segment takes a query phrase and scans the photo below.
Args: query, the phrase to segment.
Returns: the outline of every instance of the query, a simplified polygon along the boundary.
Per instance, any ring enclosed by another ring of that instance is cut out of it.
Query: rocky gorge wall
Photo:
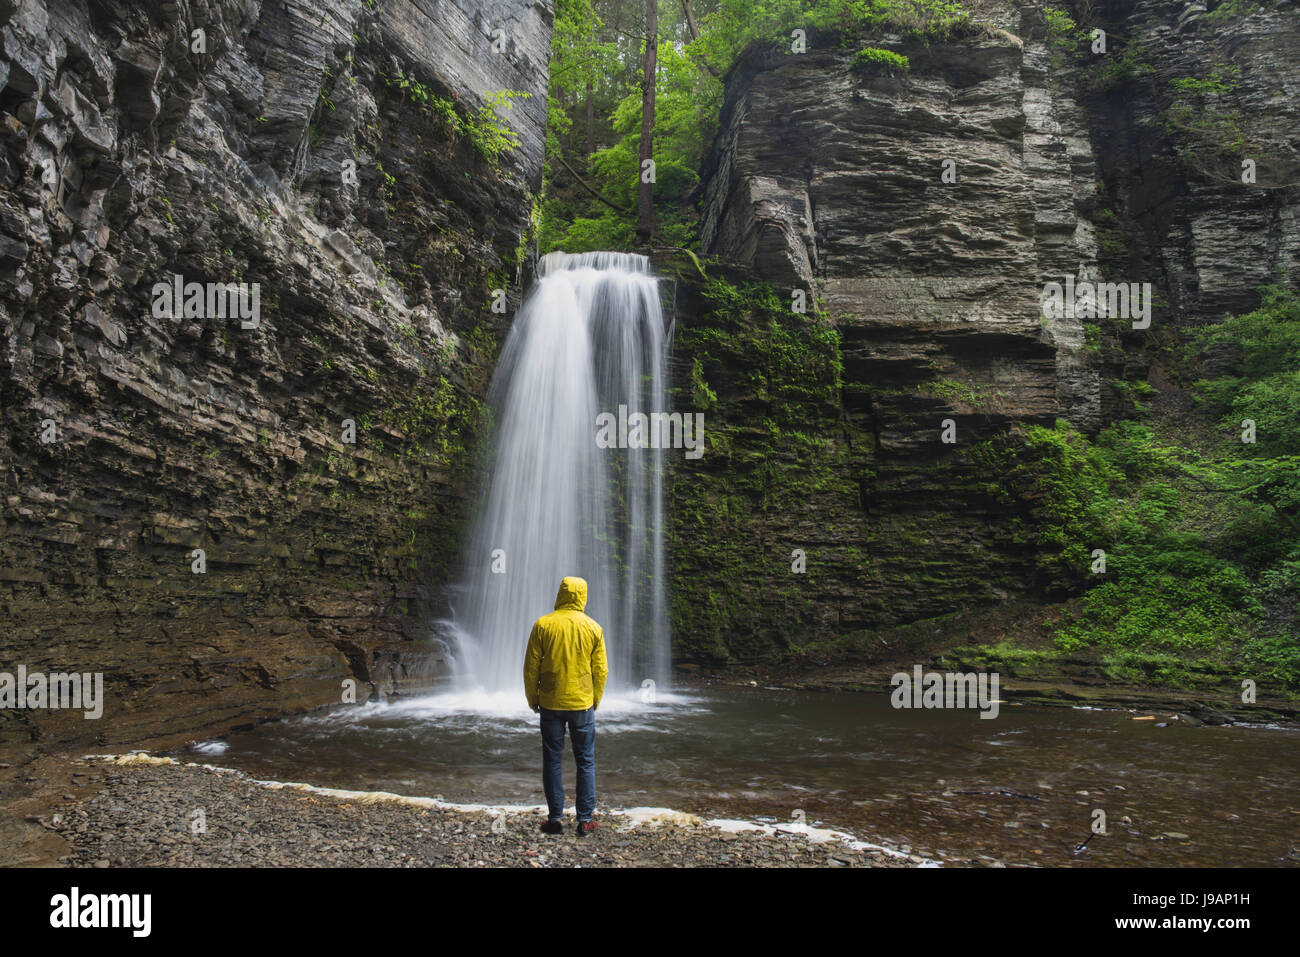
[[[1212,25],[1204,7],[1130,1],[1075,11],[1080,23],[1110,32],[1110,53],[1095,57],[1082,37],[1052,29],[1041,4],[1009,4],[980,28],[944,42],[883,35],[869,44],[909,58],[907,71],[854,63],[858,48],[837,35],[809,36],[807,53],[756,45],[729,74],[721,126],[705,176],[701,241],[706,253],[741,267],[743,274],[702,281],[685,272],[678,332],[679,403],[707,408],[708,454],[678,467],[673,496],[675,632],[679,650],[702,660],[767,660],[839,636],[987,609],[1011,599],[1066,594],[1070,582],[1043,579],[1033,560],[1039,549],[1033,491],[1008,488],[1001,470],[1021,449],[1023,426],[1063,419],[1087,433],[1132,410],[1129,388],[1181,329],[1251,305],[1261,281],[1294,281],[1297,210],[1295,99],[1284,94],[1296,77],[1281,51],[1294,48],[1295,6],[1255,4]],[[1238,67],[1234,112],[1259,156],[1262,189],[1240,183],[1241,157],[1202,129],[1178,125],[1177,78],[1202,76],[1213,58]],[[1040,306],[1043,285],[1067,276],[1153,284],[1151,327],[1138,330],[1128,320],[1049,318]],[[764,389],[783,365],[796,389]],[[800,289],[808,301],[806,316],[791,309]]]
[[[1101,237],[1101,260],[1107,271],[1150,278],[1161,291],[1169,324],[1178,329],[1210,322],[1257,305],[1256,286],[1274,283],[1295,285],[1300,274],[1300,106],[1297,102],[1296,50],[1300,50],[1300,8],[1287,0],[1228,0],[1218,3],[1177,3],[1166,0],[1110,0],[1092,6],[1092,17],[1114,38],[1105,57],[1089,55],[1072,64],[1073,81],[1087,109],[1101,193],[1096,217]],[[1177,83],[1213,80],[1224,92],[1208,96],[1178,93]],[[1253,182],[1243,182],[1245,161],[1253,163]]]
[[[397,652],[419,630],[422,582],[447,579],[467,496],[474,486],[472,446],[483,425],[481,402],[508,319],[489,310],[492,288],[515,289],[541,168],[552,10],[546,0],[327,0],[311,4],[267,0],[161,3],[0,0],[0,418],[0,610],[3,671],[105,671],[106,707],[98,722],[67,712],[0,711],[0,741],[109,743],[174,732],[214,732],[250,718],[337,702],[343,678],[356,677],[360,696],[437,660],[400,664]],[[188,282],[259,284],[260,321],[157,315],[154,286],[178,275]],[[510,110],[491,114],[492,92],[517,91]]]
[[[337,702],[342,678],[357,678],[359,696],[438,673],[440,649],[423,630],[448,580],[478,475],[474,445],[487,429],[482,402],[510,316],[488,310],[494,288],[517,300],[543,151],[551,5],[520,0],[156,3],[0,1],[0,422],[0,604],[2,669],[106,671],[106,717],[0,710],[0,743],[120,742],[173,732],[200,737],[255,718]],[[1063,418],[1089,433],[1130,409],[1128,381],[1143,377],[1167,334],[1248,306],[1259,281],[1293,281],[1300,240],[1296,183],[1295,5],[1241,0],[1215,6],[1118,0],[1072,8],[1080,23],[1104,25],[1114,45],[1101,59],[1050,27],[1040,3],[1003,4],[984,28],[938,43],[885,35],[871,44],[909,57],[906,73],[860,65],[840,37],[811,35],[807,54],[753,48],[729,75],[720,132],[703,179],[704,275],[685,257],[659,256],[656,265],[676,278],[675,408],[705,411],[710,447],[701,460],[675,460],[669,504],[675,658],[688,661],[767,661],[817,642],[1069,591],[1069,583],[1041,578],[1034,495],[1007,486],[1000,468],[1022,448],[1022,428]],[[1152,328],[1042,316],[1041,285],[1079,274],[1155,285]],[[154,315],[154,286],[179,274],[187,281],[259,284],[260,323]],[[1207,66],[1233,71],[1230,93],[1181,111],[1173,81],[1205,75]],[[1239,182],[1243,149],[1259,162],[1258,190]],[[526,93],[493,115],[494,91]],[[503,117],[519,140],[508,148],[494,116]]]

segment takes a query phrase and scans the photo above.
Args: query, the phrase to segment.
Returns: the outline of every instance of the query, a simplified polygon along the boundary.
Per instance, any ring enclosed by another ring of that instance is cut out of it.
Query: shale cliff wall
[[[540,185],[552,9],[547,0],[361,0],[128,3],[111,0],[0,0],[0,431],[0,656],[5,670],[106,672],[106,709],[98,722],[65,712],[1,712],[0,737],[9,742],[117,741],[182,730],[200,734],[258,716],[337,702],[343,678],[356,677],[361,697],[396,678],[393,648],[419,636],[420,582],[446,578],[473,475],[469,462],[504,318],[489,312],[491,288],[515,289],[533,191]],[[154,286],[180,275],[188,282],[257,283],[261,322],[156,316]],[[493,118],[489,94],[522,92]],[[507,124],[518,146],[497,151]],[[195,574],[194,549],[205,552],[206,571]],[[436,645],[423,666],[437,669]]]
[[[1293,4],[1239,2],[1214,16],[1204,6],[1140,1],[1075,9],[1078,22],[1108,30],[1108,52],[1093,53],[1089,36],[1052,30],[1042,4],[1011,4],[968,35],[940,41],[889,35],[851,44],[841,35],[809,35],[807,53],[756,45],[729,74],[721,128],[705,172],[702,224],[703,251],[743,269],[726,283],[684,276],[678,327],[680,402],[704,406],[715,443],[701,461],[680,463],[673,495],[675,630],[683,657],[752,660],[779,656],[818,640],[988,608],[1012,598],[1061,596],[1069,583],[1042,580],[1032,558],[1040,549],[1033,493],[1007,488],[999,471],[1021,446],[1024,426],[1064,419],[1086,433],[1131,411],[1128,385],[1189,327],[1253,306],[1261,282],[1294,282],[1300,201],[1293,67],[1287,61],[1300,19]],[[1067,276],[1152,285],[1150,327],[1136,330],[1130,320],[1047,317],[1040,306],[1044,284]],[[1177,83],[1219,71],[1231,78],[1229,95],[1189,103]],[[908,57],[908,70],[854,61],[865,44]],[[1243,158],[1257,160],[1258,183],[1241,182]],[[792,308],[803,294],[807,315]]]

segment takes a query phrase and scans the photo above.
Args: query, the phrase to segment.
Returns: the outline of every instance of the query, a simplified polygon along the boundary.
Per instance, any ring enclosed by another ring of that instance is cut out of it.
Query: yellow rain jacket
[[[578,577],[564,577],[561,583],[553,612],[538,619],[532,628],[525,657],[524,682],[529,707],[563,711],[579,711],[598,706],[603,695],[608,672],[605,646],[602,627],[583,612],[587,598],[587,581]]]

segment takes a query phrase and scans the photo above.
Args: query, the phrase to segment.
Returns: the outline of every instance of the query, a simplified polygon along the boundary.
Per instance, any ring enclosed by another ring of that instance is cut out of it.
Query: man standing
[[[608,672],[602,626],[584,613],[587,597],[587,581],[578,577],[564,577],[561,583],[553,612],[538,619],[531,630],[524,663],[524,682],[528,703],[534,712],[539,712],[543,747],[543,781],[548,807],[548,818],[541,828],[548,835],[563,832],[564,790],[562,772],[562,753],[566,726],[570,736],[577,769],[576,791],[577,833],[580,837],[595,830],[595,712],[603,695]]]

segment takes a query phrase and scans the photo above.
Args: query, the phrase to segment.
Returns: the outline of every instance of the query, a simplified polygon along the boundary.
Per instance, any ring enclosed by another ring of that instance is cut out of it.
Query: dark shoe
[[[584,822],[579,822],[576,829],[576,833],[580,837],[591,833],[598,829],[599,825],[595,819]]]
[[[549,819],[540,826],[540,830],[544,833],[549,834],[562,834],[564,829],[561,821]]]

